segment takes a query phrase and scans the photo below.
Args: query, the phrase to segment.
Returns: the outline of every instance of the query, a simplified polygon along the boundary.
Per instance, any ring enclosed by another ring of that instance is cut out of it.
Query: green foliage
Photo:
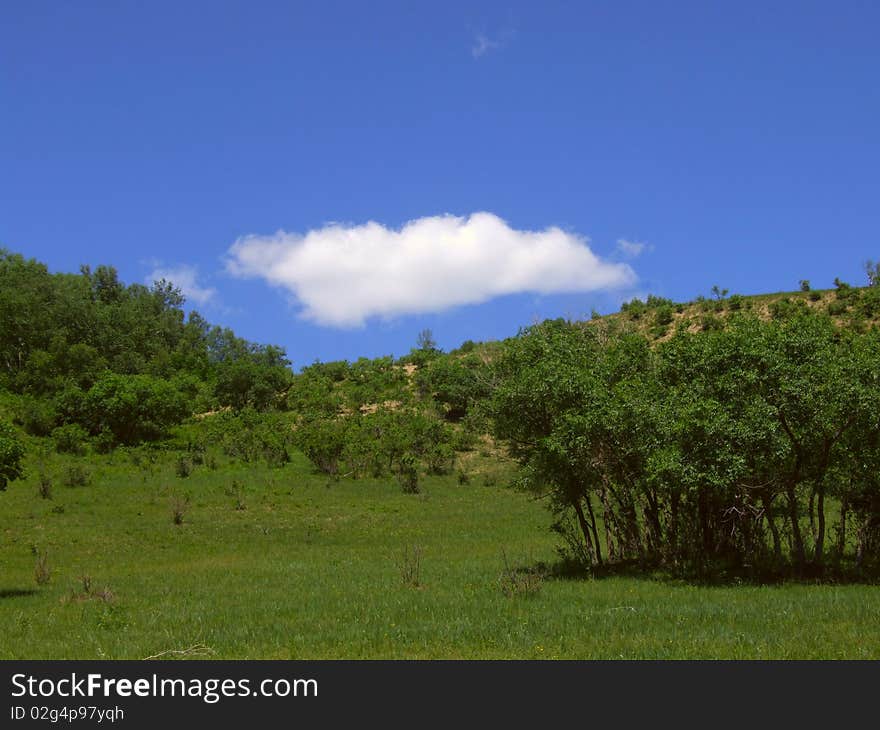
[[[654,320],[657,325],[663,326],[671,324],[673,320],[673,305],[670,303],[659,306],[655,309]]]
[[[731,311],[740,311],[748,307],[748,300],[740,294],[733,294],[727,300],[727,308]]]
[[[58,427],[53,430],[51,435],[57,452],[78,455],[83,455],[87,452],[88,446],[88,433],[78,424],[70,423]]]
[[[227,456],[246,463],[253,463],[262,459],[270,466],[279,468],[290,461],[288,449],[293,440],[293,428],[288,418],[280,413],[261,413],[249,408],[237,412],[223,412],[205,418],[202,427],[206,444],[220,447]]]
[[[703,332],[719,331],[724,329],[724,320],[717,316],[709,313],[702,315],[700,320],[701,328]]]
[[[30,396],[23,396],[20,401],[19,411],[17,420],[28,434],[41,437],[49,435],[57,424],[58,416],[55,404],[52,400]]]
[[[452,421],[460,421],[473,405],[485,399],[491,392],[491,370],[476,353],[462,357],[452,356],[441,356],[431,361],[428,365],[417,372],[415,379],[417,389],[422,396],[433,399],[440,407],[445,418]]]
[[[178,423],[190,413],[185,396],[172,383],[149,375],[129,375],[109,374],[102,377],[85,395],[82,401],[82,417],[84,423],[92,434],[110,433],[117,444],[133,444],[162,437],[171,425]]]
[[[831,316],[840,316],[846,313],[848,309],[847,301],[837,299],[829,302],[826,306],[826,312]]]
[[[333,476],[338,475],[342,458],[346,450],[349,421],[341,418],[315,418],[303,421],[297,425],[294,435],[294,444],[314,465],[321,472]]]
[[[22,462],[25,454],[25,449],[15,430],[10,424],[0,421],[0,491],[5,490],[9,482],[19,479],[24,475],[24,471]]]
[[[783,297],[772,302],[769,308],[771,316],[775,319],[785,319],[798,316],[804,313],[807,308],[806,303],[801,299],[792,299],[788,297]]]
[[[66,487],[75,487],[88,486],[92,480],[92,475],[90,470],[85,466],[81,464],[68,464],[63,471],[62,482]]]
[[[781,319],[769,322],[740,314],[724,326],[693,333],[680,332],[653,350],[640,335],[597,333],[595,329],[546,323],[529,329],[513,342],[497,367],[502,381],[490,402],[494,429],[525,467],[526,481],[543,494],[549,490],[553,510],[590,564],[601,565],[604,560],[633,560],[703,573],[721,568],[771,572],[786,564],[799,573],[823,570],[828,549],[827,498],[845,498],[844,515],[859,508],[858,560],[863,569],[879,556],[871,527],[880,517],[880,500],[864,494],[878,495],[880,466],[880,337],[875,333],[840,332],[830,319],[799,306]],[[843,559],[843,542],[834,548],[837,560]],[[804,519],[809,519],[811,540],[806,537]]]
[[[217,366],[215,394],[218,403],[222,406],[230,406],[237,410],[249,407],[259,410],[266,410],[278,405],[285,390],[290,386],[293,376],[289,369],[289,363],[280,352],[263,352],[258,358],[245,358],[222,362]]]
[[[648,312],[652,310],[673,308],[676,305],[669,299],[657,296],[652,294],[648,296],[646,302],[636,297],[629,302],[626,302],[621,305],[621,312],[627,314],[630,319],[634,320],[638,320]]]
[[[97,449],[111,449],[117,444],[164,437],[169,427],[185,418],[196,405],[204,409],[225,406],[270,409],[282,402],[293,375],[283,349],[256,345],[236,337],[230,330],[209,325],[196,311],[184,318],[182,293],[164,280],[150,286],[122,284],[112,266],[82,267],[79,274],[50,274],[44,264],[0,249],[0,386],[24,395],[19,418],[28,433],[44,437],[59,425],[78,424],[98,438]],[[150,404],[139,410],[134,401],[143,396]]]

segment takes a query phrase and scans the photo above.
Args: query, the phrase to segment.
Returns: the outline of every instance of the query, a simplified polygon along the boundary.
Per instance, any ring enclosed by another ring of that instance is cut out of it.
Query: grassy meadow
[[[550,516],[541,502],[508,487],[511,465],[477,452],[467,455],[470,481],[462,485],[455,475],[424,478],[422,494],[404,494],[395,479],[336,480],[317,474],[302,455],[282,469],[230,461],[220,457],[181,479],[171,452],[157,462],[137,464],[123,450],[85,458],[51,454],[30,457],[28,476],[2,495],[0,562],[0,659],[181,657],[239,658],[282,659],[353,658],[582,658],[673,659],[696,658],[880,658],[880,587],[868,585],[697,586],[656,577],[538,578],[509,569],[534,569],[555,564],[558,539],[549,529]],[[66,486],[70,467],[86,469],[86,484]],[[39,471],[51,479],[51,499],[39,496]],[[180,525],[172,519],[175,506],[183,513]]]

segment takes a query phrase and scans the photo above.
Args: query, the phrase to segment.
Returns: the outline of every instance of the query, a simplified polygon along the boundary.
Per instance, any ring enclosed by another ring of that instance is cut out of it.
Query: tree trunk
[[[585,542],[585,544],[592,560],[594,559],[595,554],[592,543],[589,526],[586,520],[579,498],[574,498],[572,501],[572,505],[575,510],[578,520]]]
[[[799,570],[803,570],[806,563],[806,557],[803,539],[799,524],[796,496],[796,483],[790,482],[786,488],[786,494],[789,510],[789,518],[791,525],[791,531],[793,543],[792,547]]]
[[[820,482],[817,486],[817,502],[816,506],[817,514],[817,531],[814,549],[814,563],[819,570],[822,571],[824,556],[824,546],[826,526],[824,507],[824,499],[825,493],[824,483]]]
[[[590,494],[588,492],[585,497],[590,517],[591,528],[594,541],[597,562],[600,567],[603,563],[601,549],[601,545],[598,534],[596,521],[594,511],[592,506]]]
[[[837,540],[836,561],[839,563],[843,558],[846,546],[846,534],[847,514],[849,506],[847,497],[844,496],[841,503],[839,529]]]
[[[612,526],[613,518],[607,496],[607,491],[604,487],[601,493],[601,497],[603,509],[603,520],[606,543],[606,549],[608,560],[613,562],[616,557],[612,536]]]
[[[772,500],[765,494],[761,496],[765,513],[771,533],[773,541],[774,558],[778,567],[782,562],[782,552],[779,532],[772,514],[771,507]]]

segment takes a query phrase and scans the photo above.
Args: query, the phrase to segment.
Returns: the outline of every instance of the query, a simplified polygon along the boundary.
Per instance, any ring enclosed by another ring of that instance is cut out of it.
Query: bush
[[[66,466],[62,480],[64,485],[70,487],[88,486],[91,482],[91,472],[82,465],[74,464]]]
[[[792,300],[786,296],[771,303],[769,307],[770,314],[773,318],[778,320],[791,318],[806,311],[807,307],[806,303],[801,299]]]
[[[48,558],[47,554],[37,551],[34,574],[36,585],[44,585],[50,581],[51,577],[51,570],[48,562]]]
[[[398,562],[398,567],[400,574],[402,583],[407,586],[416,588],[420,586],[420,576],[422,552],[422,547],[415,545],[410,548],[404,549]]]
[[[834,316],[839,316],[845,313],[848,309],[847,301],[837,300],[829,302],[826,306],[826,310],[829,315]]]
[[[52,485],[51,478],[44,472],[40,472],[38,479],[37,495],[44,499],[52,499]]]
[[[670,304],[663,304],[655,309],[655,324],[662,326],[669,325],[673,320],[673,306]]]
[[[171,501],[171,512],[173,524],[178,525],[183,524],[185,515],[188,510],[190,500],[188,496],[175,495]]]
[[[512,567],[508,562],[507,555],[503,551],[502,556],[504,565],[499,580],[499,585],[503,594],[508,598],[520,597],[534,597],[540,592],[543,586],[544,578],[543,572],[539,570],[532,570]]]
[[[739,311],[746,307],[746,298],[739,294],[733,294],[727,301],[727,306],[730,311]]]
[[[191,458],[187,456],[179,456],[175,465],[175,471],[178,477],[182,478],[186,478],[190,476],[194,468],[193,462]]]
[[[622,303],[620,311],[628,316],[632,320],[639,320],[647,310],[647,306],[640,298],[633,298],[631,301]]]
[[[418,494],[420,491],[419,483],[418,462],[417,458],[411,454],[405,454],[399,460],[395,467],[395,475],[404,493],[411,494]]]
[[[79,424],[70,423],[58,427],[52,430],[52,438],[57,452],[71,454],[81,456],[87,454],[88,434]]]
[[[170,382],[147,375],[130,375],[108,374],[98,380],[86,394],[82,405],[84,421],[93,435],[105,432],[111,434],[116,443],[131,444],[157,439],[165,435],[169,427],[180,422],[188,415],[189,411],[185,397]]]
[[[313,464],[320,472],[330,475],[336,475],[339,471],[340,463],[347,444],[347,437],[348,423],[340,417],[333,419],[316,419],[303,422],[298,425],[294,434],[294,442],[297,447]]]
[[[25,452],[24,447],[12,426],[0,420],[0,492],[6,489],[8,482],[21,478],[24,474],[22,463]]]
[[[58,415],[54,403],[48,400],[28,397],[23,399],[19,413],[19,421],[26,432],[32,435],[40,437],[48,436],[57,423]]]

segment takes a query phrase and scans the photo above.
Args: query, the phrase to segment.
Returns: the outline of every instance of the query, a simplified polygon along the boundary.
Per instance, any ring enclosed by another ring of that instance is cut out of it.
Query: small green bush
[[[673,308],[671,304],[664,304],[656,308],[654,317],[656,325],[669,325],[673,320]]]
[[[192,459],[188,456],[181,456],[176,460],[175,467],[175,471],[178,477],[183,478],[189,477],[192,473],[194,466]]]
[[[840,299],[829,302],[826,306],[827,313],[832,316],[839,316],[843,314],[848,310],[847,302]]]
[[[92,478],[91,472],[85,467],[78,464],[73,464],[66,467],[63,474],[62,482],[65,486],[72,487],[88,486],[91,482]]]
[[[12,426],[0,420],[0,491],[5,490],[8,482],[21,478],[24,474],[22,462],[25,452],[24,447]]]
[[[88,449],[88,433],[79,425],[74,423],[70,423],[58,427],[52,430],[51,435],[57,452],[71,454],[81,456],[86,454]]]

